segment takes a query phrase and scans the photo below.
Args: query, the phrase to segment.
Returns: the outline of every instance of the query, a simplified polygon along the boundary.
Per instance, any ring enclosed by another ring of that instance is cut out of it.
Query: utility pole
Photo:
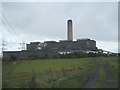
[[[6,50],[7,50],[6,47],[7,44],[6,43],[3,39],[2,41],[2,52]]]
[[[26,43],[24,41],[21,43],[20,44],[22,50],[26,50]]]

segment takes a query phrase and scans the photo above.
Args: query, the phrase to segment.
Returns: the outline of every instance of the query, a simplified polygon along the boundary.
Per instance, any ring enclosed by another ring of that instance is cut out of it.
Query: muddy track
[[[86,77],[85,81],[83,83],[80,88],[96,88],[94,87],[95,85],[97,80],[98,80],[100,72],[99,74],[100,70],[101,67],[100,66],[101,64],[103,68],[102,69],[104,73],[104,77],[105,77],[104,81],[102,81],[103,83],[99,85],[102,85],[97,88],[118,88],[118,84],[117,80],[115,80],[111,73],[110,69],[109,68],[108,63],[104,62],[106,61],[101,60],[97,60],[96,65],[96,67],[88,77]]]
[[[96,66],[96,67],[89,76],[87,76],[85,80],[81,86],[80,88],[93,88],[96,81],[98,77],[99,73],[99,66],[100,66],[98,62],[95,62]]]
[[[98,77],[98,71],[97,68],[94,72],[93,70],[93,73],[87,77],[81,87],[84,88],[92,88],[94,85]]]

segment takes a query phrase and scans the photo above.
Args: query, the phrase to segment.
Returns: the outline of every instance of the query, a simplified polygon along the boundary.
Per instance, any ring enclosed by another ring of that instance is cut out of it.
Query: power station
[[[43,43],[41,42],[30,42],[30,44],[27,44],[27,50],[17,51],[4,51],[3,54],[3,58],[8,58],[12,55],[17,57],[19,59],[27,59],[30,55],[34,55],[38,57],[41,57],[45,55],[46,54],[50,56],[56,55],[58,54],[62,54],[78,52],[98,52],[98,48],[96,46],[96,42],[97,41],[86,38],[82,39],[78,39],[75,41],[73,41],[73,24],[72,20],[68,20],[67,23],[67,40],[60,40],[59,42],[53,41],[44,41]]]

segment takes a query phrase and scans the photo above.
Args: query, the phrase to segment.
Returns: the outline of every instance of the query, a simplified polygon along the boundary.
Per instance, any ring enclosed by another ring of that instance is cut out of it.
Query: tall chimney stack
[[[67,40],[73,41],[73,35],[72,24],[72,20],[68,20],[67,25]]]

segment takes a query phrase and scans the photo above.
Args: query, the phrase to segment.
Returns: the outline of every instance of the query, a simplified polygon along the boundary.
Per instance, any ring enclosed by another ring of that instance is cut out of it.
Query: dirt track
[[[97,60],[96,64],[96,68],[92,71],[92,75],[91,73],[88,77],[87,76],[84,82],[80,88],[114,88],[118,88],[118,80],[115,80],[115,79],[110,70],[108,66],[108,63],[104,62],[103,60],[101,61],[102,60]],[[96,83],[99,78],[100,70],[101,66],[104,73],[104,79],[100,85],[96,87],[95,87]]]

